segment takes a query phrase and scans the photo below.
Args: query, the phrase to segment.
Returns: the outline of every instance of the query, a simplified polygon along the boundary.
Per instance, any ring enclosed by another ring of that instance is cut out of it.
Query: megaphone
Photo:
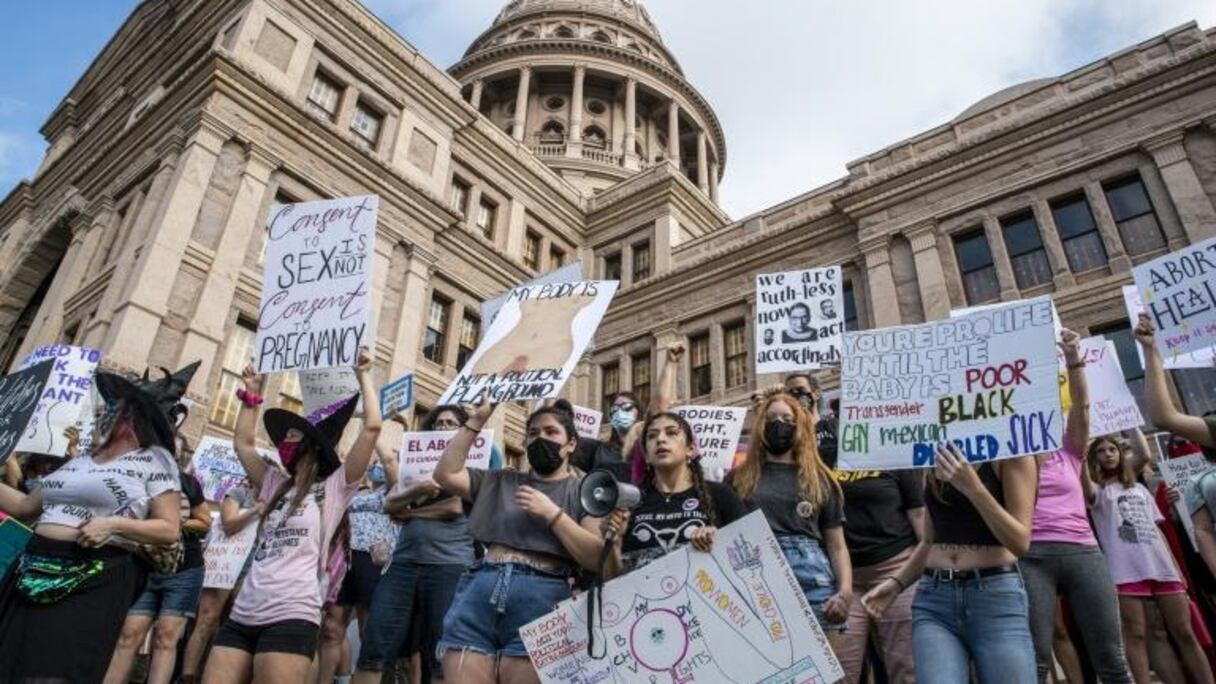
[[[631,484],[619,482],[610,471],[597,469],[585,476],[580,486],[579,493],[580,504],[587,515],[594,517],[604,517],[616,509],[630,510],[639,504],[641,496],[639,489]]]

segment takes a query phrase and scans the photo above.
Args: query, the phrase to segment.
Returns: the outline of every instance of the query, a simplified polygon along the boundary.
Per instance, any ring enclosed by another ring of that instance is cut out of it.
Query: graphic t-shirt
[[[385,492],[382,488],[375,490],[360,490],[352,500],[348,510],[351,530],[350,547],[352,551],[370,552],[377,543],[383,543],[391,552],[397,539],[398,527],[384,511]]]
[[[917,537],[907,515],[908,510],[924,507],[924,477],[920,471],[912,470],[894,471],[838,471],[834,473],[844,494],[844,514],[847,521],[844,527],[845,540],[854,566],[863,567],[877,564],[889,559],[917,543]]]
[[[56,524],[80,529],[91,518],[119,515],[135,519],[147,519],[151,500],[162,493],[180,490],[179,470],[171,454],[162,447],[153,446],[128,452],[106,463],[96,463],[91,454],[84,454],[68,460],[61,468],[43,479],[42,489],[43,511],[38,523]]]
[[[749,508],[762,510],[774,533],[778,535],[803,535],[822,542],[822,530],[844,525],[844,513],[840,498],[831,483],[823,483],[828,493],[827,499],[818,506],[812,505],[802,493],[799,481],[797,465],[790,463],[779,463],[768,461],[762,465],[761,476],[747,504]],[[733,482],[733,478],[728,476],[728,482]]]
[[[1181,580],[1157,523],[1164,519],[1149,491],[1138,482],[1130,489],[1116,483],[1101,487],[1092,509],[1094,524],[1114,582],[1120,584],[1154,580],[1164,582]]]
[[[205,504],[205,499],[201,486],[193,475],[180,472],[181,498],[181,518],[183,522],[190,519],[192,508]],[[182,540],[184,552],[184,557],[178,571],[202,567],[204,562],[203,553],[203,541],[208,533],[189,533],[182,529]]]
[[[1097,546],[1087,515],[1084,495],[1080,481],[1081,456],[1066,449],[1061,449],[1051,453],[1042,463],[1039,473],[1039,490],[1032,521],[1032,542],[1060,542],[1091,546]]]
[[[315,484],[294,510],[288,512],[295,491],[288,491],[266,517],[254,549],[252,564],[231,611],[232,619],[240,624],[255,626],[295,619],[320,624],[322,601],[320,576],[322,549],[326,549],[356,491],[358,483],[347,484],[345,469],[339,468],[325,480]],[[276,470],[267,468],[259,495],[259,501],[268,502],[287,477]]]
[[[698,498],[696,488],[692,487],[683,491],[664,495],[653,487],[645,491],[639,504],[633,511],[622,542],[621,556],[623,569],[629,571],[639,568],[689,542],[693,533],[702,527],[711,524],[706,508]],[[733,490],[725,484],[706,481],[706,487],[716,515],[716,527],[722,527],[744,516],[748,512]]]

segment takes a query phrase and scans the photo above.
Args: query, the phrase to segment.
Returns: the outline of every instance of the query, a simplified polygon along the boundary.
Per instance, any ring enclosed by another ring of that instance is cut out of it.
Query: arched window
[[[626,49],[633,51],[640,54],[644,52],[643,51],[638,43],[631,41],[626,45]]]
[[[612,38],[607,33],[602,30],[597,30],[591,34],[590,38],[594,41],[608,44],[612,44]]]
[[[583,142],[590,147],[604,148],[606,144],[606,134],[600,127],[593,125],[585,128],[583,132]]]
[[[541,143],[560,143],[564,141],[565,137],[565,131],[564,127],[560,122],[553,120],[549,120],[544,123],[541,129],[540,136]]]
[[[559,38],[574,38],[575,34],[572,28],[566,25],[560,25],[556,30],[555,28],[553,35]]]
[[[518,40],[526,40],[533,39],[537,38],[537,34],[534,30],[530,29],[525,29],[519,33],[517,37]]]

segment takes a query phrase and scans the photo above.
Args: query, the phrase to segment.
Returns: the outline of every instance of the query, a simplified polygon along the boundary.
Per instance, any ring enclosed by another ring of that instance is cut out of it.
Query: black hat
[[[152,432],[152,440],[172,453],[176,453],[175,437],[177,418],[189,411],[179,402],[201,362],[197,361],[172,374],[162,366],[163,377],[150,381],[147,370],[139,381],[133,381],[115,373],[99,372],[95,378],[96,387],[107,403],[125,401]]]
[[[308,419],[293,412],[277,408],[266,410],[263,421],[269,437],[276,446],[285,438],[288,431],[293,428],[299,431],[316,446],[318,462],[318,478],[326,478],[342,465],[335,449],[353,414],[360,395],[355,394],[332,413],[314,423]],[[290,464],[284,464],[290,473],[294,474],[297,461]]]

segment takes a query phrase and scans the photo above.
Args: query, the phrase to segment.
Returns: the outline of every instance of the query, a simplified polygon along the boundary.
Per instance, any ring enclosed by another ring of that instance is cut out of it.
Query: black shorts
[[[228,618],[217,633],[213,645],[238,649],[252,654],[267,653],[285,653],[303,656],[311,659],[316,654],[319,626],[305,620],[287,620],[256,626],[245,625]]]
[[[350,564],[346,573],[336,601],[338,605],[347,606],[358,606],[364,608],[369,608],[377,585],[381,576],[381,567],[375,565],[369,552],[356,550],[351,552]]]

